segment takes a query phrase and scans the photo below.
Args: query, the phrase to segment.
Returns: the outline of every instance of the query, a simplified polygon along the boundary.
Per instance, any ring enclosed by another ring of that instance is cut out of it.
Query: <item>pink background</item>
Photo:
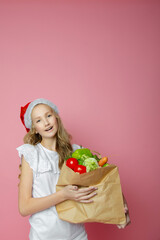
[[[18,184],[18,166],[20,162],[16,148],[23,143],[23,137],[26,132],[19,119],[20,107],[33,100],[40,97],[47,98],[55,103],[59,108],[61,117],[66,128],[73,136],[73,142],[98,151],[104,156],[109,156],[109,162],[118,165],[121,179],[122,188],[128,202],[132,224],[123,230],[119,230],[115,225],[92,223],[86,224],[89,240],[106,239],[118,240],[160,240],[159,232],[160,214],[160,189],[159,185],[160,165],[159,139],[160,121],[159,101],[160,83],[160,1],[90,1],[85,0],[61,1],[41,0],[33,1],[29,0],[9,1],[0,1],[0,70],[1,88],[0,92],[1,110],[1,143],[1,168],[0,181],[1,185],[0,210],[0,236],[2,240],[18,239],[28,239],[29,228],[28,217],[24,218],[19,215],[17,206]]]

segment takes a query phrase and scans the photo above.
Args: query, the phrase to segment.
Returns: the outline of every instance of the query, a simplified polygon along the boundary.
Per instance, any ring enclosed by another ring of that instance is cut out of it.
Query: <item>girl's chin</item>
[[[43,135],[46,137],[54,137],[55,136],[55,132],[54,134],[49,134]]]
[[[55,138],[56,134],[57,133],[51,133],[49,134],[40,135],[43,137],[41,138]]]

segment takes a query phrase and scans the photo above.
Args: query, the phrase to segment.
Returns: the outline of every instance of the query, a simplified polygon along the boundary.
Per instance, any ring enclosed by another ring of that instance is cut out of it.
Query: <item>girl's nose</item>
[[[49,124],[49,123],[48,119],[44,119],[44,122],[45,126]]]

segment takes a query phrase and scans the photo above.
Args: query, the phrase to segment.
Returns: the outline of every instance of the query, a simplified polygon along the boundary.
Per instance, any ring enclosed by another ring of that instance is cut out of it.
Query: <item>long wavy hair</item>
[[[55,111],[51,108],[52,111],[57,120],[58,128],[56,135],[56,150],[59,155],[59,168],[61,169],[62,166],[67,156],[69,156],[73,151],[73,149],[71,143],[72,136],[70,135],[64,127],[60,117]],[[30,144],[35,145],[41,142],[42,140],[42,138],[40,134],[35,132],[37,131],[36,130],[33,124],[32,125],[30,131],[24,136],[23,141],[26,144]],[[21,171],[21,165],[20,163],[19,168]],[[19,179],[21,175],[20,173],[19,177]]]

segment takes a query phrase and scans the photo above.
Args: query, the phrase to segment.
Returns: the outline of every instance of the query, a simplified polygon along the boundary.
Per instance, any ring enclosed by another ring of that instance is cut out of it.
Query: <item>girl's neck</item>
[[[42,139],[41,144],[41,145],[50,150],[55,151],[56,151],[56,137],[54,138],[48,138]]]

